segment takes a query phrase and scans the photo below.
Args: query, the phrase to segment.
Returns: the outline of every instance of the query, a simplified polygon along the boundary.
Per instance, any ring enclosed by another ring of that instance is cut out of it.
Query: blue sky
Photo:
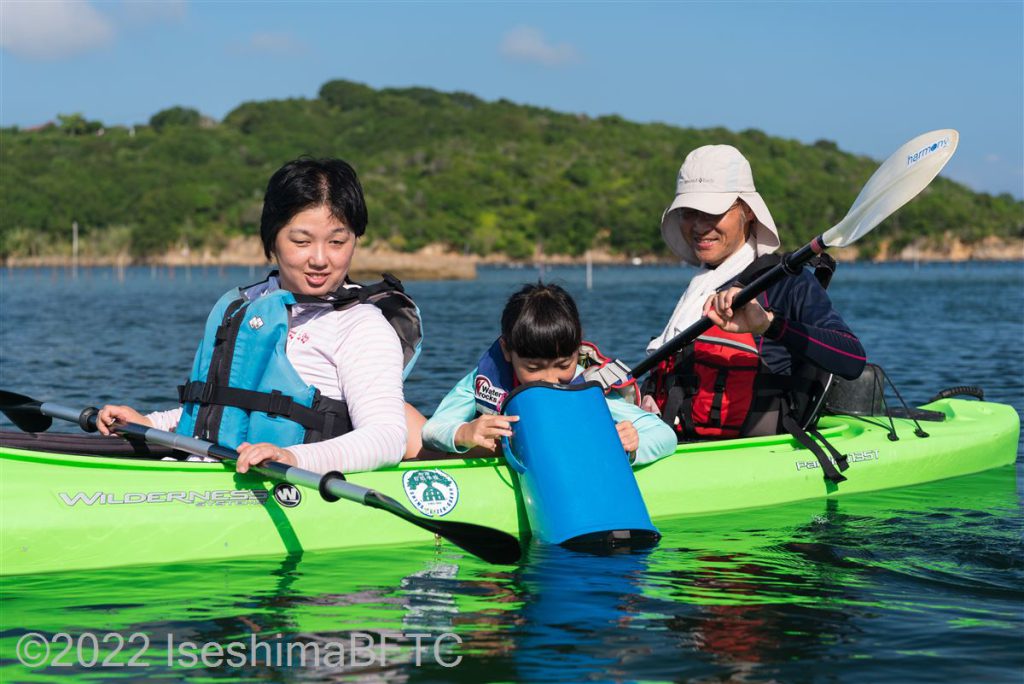
[[[978,190],[1024,197],[1024,2],[908,2],[534,3],[148,2],[64,2],[0,0],[0,124],[26,127],[54,119],[58,113],[80,112],[109,124],[146,122],[153,113],[173,105],[190,106],[219,119],[243,101],[315,96],[323,82],[341,77],[379,87],[417,85],[595,115],[615,113],[631,120],[697,127],[753,128],[806,142],[830,138],[844,150],[883,159],[912,136],[936,128],[959,128],[962,145],[944,174]]]

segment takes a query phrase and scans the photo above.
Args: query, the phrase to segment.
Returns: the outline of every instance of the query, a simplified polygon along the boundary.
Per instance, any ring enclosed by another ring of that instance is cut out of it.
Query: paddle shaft
[[[786,277],[799,273],[799,269],[816,255],[824,251],[826,247],[820,235],[796,251],[783,257],[780,263],[758,277],[739,292],[733,300],[732,307],[735,310],[744,306],[770,287]],[[695,340],[713,326],[711,318],[704,316],[673,337],[643,360],[633,367],[631,373],[633,377],[638,379],[678,351]]]
[[[373,490],[347,482],[337,473],[322,475],[297,467],[274,461],[251,467],[256,472],[267,477],[318,490],[340,498],[376,507],[379,494]],[[138,437],[147,442],[198,455],[211,457],[221,461],[235,462],[239,456],[236,450],[203,440],[134,423],[119,423],[112,426],[112,430],[120,434]],[[87,432],[96,432],[97,409],[93,408],[80,410],[44,401],[39,407],[40,413],[79,424]]]

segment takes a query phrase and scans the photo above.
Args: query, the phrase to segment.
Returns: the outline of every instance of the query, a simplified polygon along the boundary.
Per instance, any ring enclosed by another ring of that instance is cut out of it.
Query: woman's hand
[[[270,443],[262,443],[252,444],[244,442],[238,446],[239,457],[236,461],[236,472],[244,474],[252,467],[259,465],[267,461],[277,461],[292,466],[297,466],[297,459],[291,452]]]
[[[639,446],[639,436],[637,431],[632,422],[625,420],[617,423],[616,427],[623,449],[629,454],[635,452]]]
[[[766,311],[755,299],[738,310],[733,310],[732,304],[735,297],[742,289],[738,287],[732,287],[727,290],[713,294],[706,300],[703,311],[703,315],[708,316],[713,323],[726,332],[735,333],[749,333],[760,335],[766,331],[773,320],[774,314]]]
[[[118,422],[123,423],[129,422],[151,427],[153,423],[134,409],[128,406],[116,405],[106,405],[98,411],[96,425],[97,429],[102,435],[109,436],[113,434],[111,426]]]
[[[486,414],[460,426],[456,432],[455,441],[456,446],[470,448],[478,446],[497,452],[501,437],[512,437],[511,424],[519,420],[518,416],[496,415]]]

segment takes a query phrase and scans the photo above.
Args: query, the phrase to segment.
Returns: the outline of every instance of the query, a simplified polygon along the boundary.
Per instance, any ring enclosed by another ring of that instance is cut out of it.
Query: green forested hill
[[[829,140],[807,145],[751,130],[736,133],[721,129],[702,130],[628,122],[616,116],[594,118],[420,88],[376,90],[345,80],[325,83],[318,98],[244,103],[219,123],[201,119],[197,112],[177,108],[156,114],[147,127],[98,129],[100,124],[75,115],[61,117],[61,124],[41,131],[0,130],[0,256],[43,254],[66,250],[73,220],[92,244],[145,256],[178,244],[219,246],[233,235],[257,233],[262,191],[270,174],[284,162],[302,154],[343,157],[355,166],[363,181],[371,213],[367,237],[408,251],[437,241],[465,251],[526,257],[539,242],[545,253],[579,254],[593,246],[629,254],[665,252],[658,229],[660,214],[673,195],[676,171],[687,151],[710,142],[734,144],[751,159],[758,187],[782,229],[784,246],[797,246],[841,218],[878,162],[841,152]],[[989,235],[1020,236],[1024,230],[1024,204],[1007,195],[980,194],[940,178],[920,197],[863,240],[862,249],[873,252],[884,237],[898,247],[924,235],[939,237],[948,230],[967,243]]]

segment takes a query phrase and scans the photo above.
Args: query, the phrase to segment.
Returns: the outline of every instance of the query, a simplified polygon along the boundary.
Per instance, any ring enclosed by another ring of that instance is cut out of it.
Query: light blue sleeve
[[[639,438],[639,445],[633,467],[650,463],[672,454],[676,450],[677,442],[675,431],[657,415],[644,410],[624,398],[613,393],[606,398],[612,417],[616,423],[627,420],[631,422],[637,430]]]
[[[430,419],[424,425],[422,431],[423,444],[430,449],[447,453],[466,453],[469,447],[456,447],[455,442],[455,435],[460,425],[474,420],[476,413],[474,382],[476,368],[459,381],[440,403]]]

